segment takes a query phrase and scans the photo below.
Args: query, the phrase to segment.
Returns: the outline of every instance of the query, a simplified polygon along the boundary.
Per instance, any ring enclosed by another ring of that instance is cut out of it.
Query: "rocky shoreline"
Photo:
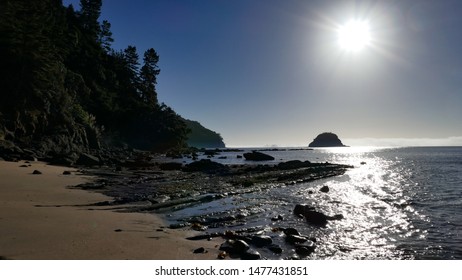
[[[246,153],[242,150],[233,149],[197,150],[189,151],[185,154],[173,153],[162,155],[130,149],[100,150],[96,152],[76,155],[42,158],[53,164],[81,167],[83,173],[99,178],[90,182],[73,187],[103,194],[113,199],[96,203],[87,207],[103,206],[114,211],[127,212],[153,213],[167,215],[174,211],[225,199],[234,199],[240,196],[259,193],[271,189],[275,189],[341,175],[352,166],[328,163],[317,163],[295,160],[277,163],[261,150]],[[289,243],[295,253],[285,258],[298,259],[310,255],[316,249],[316,239],[299,233],[296,228],[273,226],[284,219],[284,214],[271,217],[271,225],[263,226],[246,226],[247,218],[263,210],[245,211],[236,211],[232,210],[217,213],[193,216],[170,224],[171,229],[190,229],[200,232],[191,240],[201,240],[221,237],[225,240],[220,249],[221,253],[216,258],[227,258],[258,259],[263,258],[258,251],[262,248],[266,251],[277,256]],[[341,215],[328,216],[307,205],[293,205],[293,215],[305,220],[311,226],[324,227],[329,221],[343,219]],[[37,160],[37,154],[32,151],[18,149],[14,146],[9,149],[3,147],[1,156],[8,161],[16,161],[20,159]],[[256,164],[242,164],[226,165],[213,161],[214,157],[225,158],[227,152],[242,153],[238,158],[246,158],[246,161],[256,161]],[[271,232],[283,234],[283,244],[277,244],[267,233],[268,226],[271,226]],[[182,159],[191,159],[190,163],[178,162]],[[324,186],[319,192],[328,192],[328,187]],[[238,226],[239,230],[222,230]],[[195,253],[205,253],[199,247]]]
[[[196,160],[188,164],[181,163],[162,156],[137,151],[136,156],[112,166],[86,167],[85,173],[99,177],[96,181],[75,187],[98,192],[114,198],[110,201],[100,202],[93,206],[106,206],[120,212],[149,212],[166,215],[174,211],[225,199],[232,199],[239,196],[262,192],[269,189],[285,187],[341,175],[352,166],[328,163],[315,163],[296,160],[271,164],[241,165],[224,165],[213,161],[213,157],[227,152],[225,150],[212,152],[208,150],[185,156],[193,157],[199,154],[209,155],[209,159]],[[294,247],[295,253],[288,258],[297,259],[306,257],[316,249],[316,239],[301,234],[294,228],[272,227],[272,233],[284,233],[284,244],[279,244],[266,234],[262,226],[246,226],[246,219],[253,214],[231,211],[195,216],[170,224],[171,229],[183,228],[198,231],[197,235],[190,238],[192,240],[210,240],[217,237],[223,238],[224,242],[220,248],[221,253],[216,258],[227,258],[255,259],[266,258],[258,253],[261,248],[277,256],[288,244]],[[306,219],[307,224],[323,227],[330,221],[344,218],[340,215],[328,216],[307,205],[293,205],[294,209],[293,215]],[[272,223],[285,219],[283,214],[271,218]],[[232,227],[240,225],[239,230],[219,230]],[[195,253],[205,253],[199,247]],[[325,188],[319,191],[326,192]]]

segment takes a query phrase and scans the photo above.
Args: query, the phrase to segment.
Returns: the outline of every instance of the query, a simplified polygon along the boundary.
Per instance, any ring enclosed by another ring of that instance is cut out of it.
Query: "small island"
[[[347,147],[347,146],[343,144],[336,134],[329,132],[325,132],[320,134],[309,144],[309,147]]]

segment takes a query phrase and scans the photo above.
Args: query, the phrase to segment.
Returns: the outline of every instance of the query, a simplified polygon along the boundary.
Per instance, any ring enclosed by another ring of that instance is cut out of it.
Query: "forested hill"
[[[199,122],[185,119],[186,124],[190,131],[187,142],[189,146],[200,148],[225,148],[225,144],[220,134],[213,131],[202,126]]]
[[[144,51],[141,59],[135,46],[128,46],[122,50],[114,50],[111,45],[114,40],[111,31],[111,24],[105,20],[100,20],[102,0],[81,0],[78,11],[71,6],[65,8],[61,0],[43,0],[39,1],[17,0],[1,0],[0,5],[0,141],[12,143],[21,147],[33,147],[36,151],[46,154],[62,154],[91,149],[99,149],[102,145],[127,144],[135,148],[161,151],[185,146],[189,130],[181,117],[168,106],[158,102],[156,89],[157,77],[161,71],[158,67],[159,56],[153,48]]]

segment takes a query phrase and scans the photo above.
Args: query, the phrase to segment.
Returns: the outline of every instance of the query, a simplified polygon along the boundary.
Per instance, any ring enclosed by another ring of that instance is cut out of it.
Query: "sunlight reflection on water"
[[[245,225],[233,225],[230,229],[254,226],[263,226],[267,234],[284,247],[285,252],[279,256],[263,251],[263,256],[274,259],[288,257],[294,252],[290,246],[286,246],[280,233],[271,233],[271,227],[295,227],[303,234],[317,238],[317,249],[310,259],[403,259],[426,258],[460,258],[460,245],[455,249],[449,249],[452,241],[444,241],[444,233],[447,229],[451,230],[448,235],[460,241],[457,228],[461,226],[460,220],[451,215],[461,215],[456,209],[461,206],[460,188],[447,188],[435,194],[431,189],[439,176],[448,182],[456,185],[460,184],[460,165],[442,170],[439,174],[435,174],[434,166],[421,163],[423,156],[412,154],[403,156],[402,152],[407,150],[368,147],[317,149],[313,151],[268,151],[278,160],[309,160],[313,162],[331,162],[356,166],[341,176],[297,185],[272,188],[259,192],[212,202],[201,207],[182,210],[172,216],[176,218],[193,214],[204,214],[225,211],[239,213],[245,212],[247,217]],[[292,214],[295,204],[310,204],[320,211],[329,215],[343,214],[344,219],[331,222],[324,228],[309,225],[305,221]],[[284,221],[269,222],[270,218],[279,214],[284,214]],[[230,155],[225,163],[236,163],[236,156]],[[329,192],[325,193],[318,191],[324,185],[329,186]],[[449,225],[440,222],[434,218],[452,220]],[[448,205],[454,206],[445,211]],[[454,250],[448,253],[443,250]],[[441,243],[448,245],[437,245]]]

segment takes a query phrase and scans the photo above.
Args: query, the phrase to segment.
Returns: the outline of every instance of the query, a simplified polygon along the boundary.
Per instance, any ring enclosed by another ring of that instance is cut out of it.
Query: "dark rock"
[[[277,169],[282,170],[287,170],[303,168],[312,166],[311,162],[307,161],[301,162],[303,161],[297,160],[293,160],[291,161],[283,162],[278,164],[277,167]]]
[[[289,259],[292,260],[300,260],[300,257],[296,254],[294,254],[290,256]]]
[[[238,158],[242,158],[244,156],[239,155],[235,156]]]
[[[298,244],[296,246],[296,250],[295,248],[296,253],[302,256],[307,256],[311,254],[315,251],[316,247],[316,246],[313,241],[309,241],[303,244],[304,245]]]
[[[227,253],[225,252],[220,252],[217,257],[219,259],[225,259],[227,255]]]
[[[300,243],[304,243],[308,241],[308,238],[298,235],[287,235],[286,237],[286,241],[289,243],[293,244]]]
[[[268,246],[268,249],[272,252],[276,254],[281,254],[283,250],[282,250],[281,246],[280,246],[276,244],[270,244],[272,245]]]
[[[220,153],[216,150],[205,150],[203,153],[204,155],[213,157],[218,154]]]
[[[206,235],[201,235],[189,237],[185,238],[188,240],[193,240],[195,241],[200,240],[204,240],[208,239],[207,240],[211,238],[211,235],[209,234],[204,234]]]
[[[122,229],[115,229],[114,232],[122,232]]]
[[[275,158],[269,155],[259,152],[254,151],[250,153],[244,153],[243,157],[244,156],[246,160],[255,161],[265,161],[274,160]]]
[[[63,175],[71,175],[71,172],[69,171],[63,171]]]
[[[300,215],[304,217],[305,217],[305,214],[309,211],[313,211],[315,208],[311,206],[309,206],[305,204],[297,204],[294,209],[294,214],[296,215]]]
[[[202,254],[207,252],[204,247],[201,247],[196,249],[192,252],[195,254]]]
[[[212,161],[208,159],[202,159],[202,160],[188,164],[183,167],[183,171],[188,172],[203,172],[207,173],[224,172],[228,171],[230,169],[228,167],[222,164]]]
[[[274,221],[280,221],[284,220],[284,217],[281,215],[277,215],[279,216],[272,217],[271,220]]]
[[[227,240],[227,241],[222,244],[221,243],[220,250],[223,251],[233,254],[241,254],[247,251],[250,247],[245,241],[239,240]]]
[[[320,212],[314,211],[306,211],[304,215],[307,222],[311,224],[320,226],[324,226],[326,225],[329,218],[328,216]]]
[[[78,159],[76,163],[78,165],[91,166],[100,165],[100,159],[92,155],[84,153],[82,153]]]
[[[344,218],[345,217],[341,214],[337,214],[332,217],[328,217],[328,220],[340,220]]]
[[[322,187],[321,186],[320,191],[325,193],[329,192],[329,187],[326,185]]]
[[[326,132],[318,135],[309,145],[309,147],[345,147],[341,141],[336,134],[328,132]]]
[[[175,162],[168,162],[164,163],[161,163],[159,166],[160,169],[165,171],[170,170],[181,170],[183,166],[181,163]]]
[[[119,172],[123,171],[123,168],[121,166],[117,166],[115,169],[115,171]]]
[[[251,240],[252,244],[253,244],[258,247],[262,247],[270,245],[273,242],[271,237],[264,235],[254,235]]]
[[[313,207],[302,204],[303,205],[296,205],[295,209],[294,210],[294,214],[299,215],[304,217],[308,223],[315,225],[321,226],[325,226],[326,225],[328,220],[335,220],[342,219],[343,215],[340,214],[333,217],[328,216],[320,212],[316,211],[315,211]]]
[[[175,224],[170,224],[169,227],[171,229],[177,229],[186,227],[190,225],[190,223],[179,223]]]
[[[260,253],[256,251],[251,249],[246,251],[241,254],[241,259],[244,260],[259,260],[261,257]]]
[[[367,163],[363,161],[359,163],[362,165],[365,165]]]
[[[34,170],[32,174],[38,175],[43,173],[42,172],[38,170]]]
[[[289,235],[300,235],[300,233],[294,228],[287,228],[283,230],[284,234]]]
[[[23,168],[26,167],[30,167],[27,165],[22,165],[18,166]]]

